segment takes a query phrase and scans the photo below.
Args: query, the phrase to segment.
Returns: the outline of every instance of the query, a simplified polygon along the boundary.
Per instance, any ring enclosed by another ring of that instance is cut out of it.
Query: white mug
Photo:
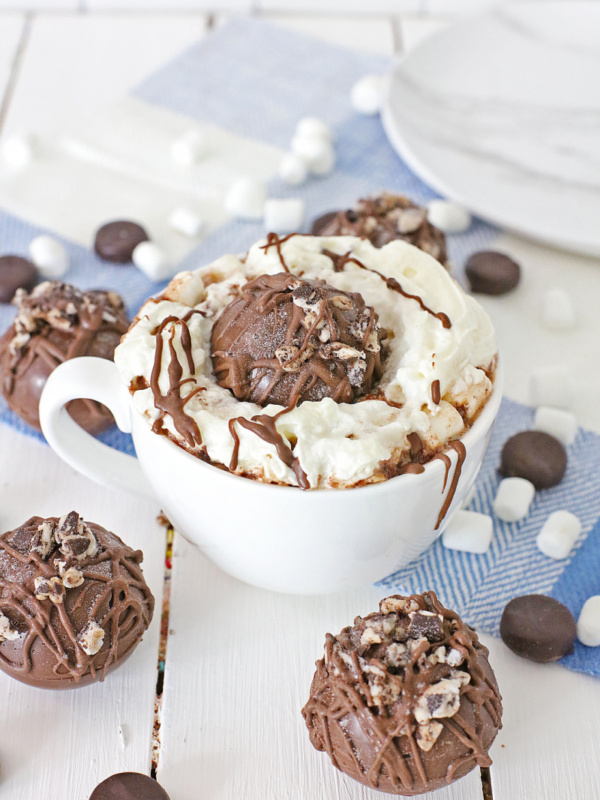
[[[499,368],[496,373],[493,392],[475,423],[462,437],[466,456],[452,502],[440,527],[434,529],[449,487],[442,493],[446,468],[441,460],[429,461],[421,474],[406,474],[375,484],[350,489],[302,491],[293,487],[271,485],[240,477],[199,460],[163,436],[153,433],[147,420],[132,407],[131,396],[112,361],[82,356],[65,362],[50,375],[40,401],[40,424],[50,446],[72,467],[98,483],[151,499],[160,505],[177,530],[194,543],[223,570],[249,584],[275,591],[300,594],[320,594],[345,590],[377,581],[414,560],[437,538],[470,489],[481,466],[501,400],[502,376]],[[121,431],[132,433],[137,459],[100,443],[74,422],[65,409],[67,402],[80,398],[95,399],[110,408]],[[456,468],[458,453],[448,450],[451,463],[448,485]]]

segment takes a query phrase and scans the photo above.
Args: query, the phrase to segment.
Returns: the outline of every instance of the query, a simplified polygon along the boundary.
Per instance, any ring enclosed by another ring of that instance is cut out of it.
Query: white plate
[[[504,6],[448,27],[424,41],[393,67],[382,117],[386,132],[393,146],[414,171],[439,192],[466,205],[473,212],[508,229],[560,247],[591,255],[600,255],[600,2],[538,0]]]

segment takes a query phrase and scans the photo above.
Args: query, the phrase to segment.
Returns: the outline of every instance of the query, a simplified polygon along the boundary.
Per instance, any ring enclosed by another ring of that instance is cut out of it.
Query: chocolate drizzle
[[[450,486],[441,509],[435,527],[436,531],[446,515],[454,497],[466,455],[466,449],[464,444],[460,440],[449,442],[449,446],[457,452],[457,460]],[[438,454],[434,457],[443,460],[446,465],[446,469],[442,493],[444,492],[446,486],[450,465],[450,461],[447,455],[443,454]]]
[[[236,422],[269,444],[275,446],[278,455],[285,465],[292,469],[300,488],[304,490],[310,489],[310,484],[298,458],[294,457],[292,449],[288,441],[277,431],[275,423],[279,417],[291,411],[293,406],[284,409],[272,416],[268,415],[256,415],[249,420],[243,417],[237,417],[229,421],[229,430],[234,440],[234,446],[229,469],[233,471],[237,470],[240,440],[235,428]]]
[[[275,246],[281,265],[286,273],[291,273],[285,261],[281,250],[281,246],[290,239],[297,234],[295,233],[291,233],[281,238],[275,233],[271,232],[267,234],[267,243],[259,247],[267,253],[271,247]]]
[[[487,752],[501,724],[501,700],[494,674],[487,660],[488,652],[472,629],[463,623],[456,613],[445,608],[432,591],[406,598],[397,596],[380,601],[380,612],[356,620],[352,627],[344,628],[338,636],[327,635],[324,658],[318,661],[309,699],[302,711],[314,747],[327,753],[336,767],[361,783],[384,792],[412,795],[439,788],[464,775],[476,766],[488,766],[492,763]]]
[[[360,268],[376,275],[385,282],[388,288],[408,299],[416,301],[423,310],[440,321],[443,327],[447,329],[451,328],[451,322],[448,316],[443,312],[436,312],[426,305],[420,296],[411,294],[405,291],[397,280],[390,277],[386,277],[376,270],[369,267],[356,258],[351,255],[352,250],[340,255],[324,249],[323,253],[331,259],[334,265],[334,270],[337,272],[343,271],[347,263],[352,263]]]
[[[62,520],[72,521],[90,537],[83,546],[92,542],[90,555],[69,556],[68,552],[77,552],[73,544],[71,551],[65,548],[65,541],[47,534],[59,526],[58,518],[33,517],[21,527],[0,536],[0,613],[5,615],[18,635],[13,641],[0,642],[0,669],[26,683],[51,688],[60,688],[104,679],[108,671],[126,658],[139,642],[153,615],[154,599],[145,581],[140,566],[144,554],[128,547],[116,536],[98,525],[81,521],[75,511]],[[66,589],[61,598],[43,597],[38,587],[41,581],[61,581],[58,576],[60,564]],[[81,636],[91,622],[103,632],[102,644],[91,655]],[[81,582],[68,586],[64,568],[75,567]],[[75,543],[86,537],[79,535],[69,539]]]
[[[193,313],[201,313],[193,309],[182,318],[171,316],[164,319],[155,330],[156,347],[153,367],[149,384],[153,394],[155,407],[161,412],[152,427],[153,432],[161,434],[165,432],[163,421],[166,414],[170,416],[176,429],[190,448],[203,444],[201,434],[196,421],[184,412],[184,406],[191,397],[181,398],[181,387],[187,383],[197,383],[193,376],[182,381],[183,369],[174,346],[175,326],[181,325],[180,343],[185,355],[191,376],[195,375],[195,367],[192,351],[192,345],[188,322]],[[162,333],[168,325],[173,325],[168,341],[170,359],[168,368],[169,388],[166,394],[162,393],[159,384],[162,371],[162,361],[164,342]],[[191,394],[196,394],[201,388]]]
[[[440,385],[440,381],[436,379],[432,382],[431,386],[431,390],[432,400],[436,405],[439,405],[441,398]]]

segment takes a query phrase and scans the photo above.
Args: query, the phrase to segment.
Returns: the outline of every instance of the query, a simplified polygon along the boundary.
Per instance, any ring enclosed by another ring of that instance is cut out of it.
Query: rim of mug
[[[297,494],[300,490],[297,486],[266,483],[262,481],[241,476],[204,461],[178,445],[168,437],[153,433],[144,416],[131,408],[131,412],[144,426],[144,431],[169,447],[182,456],[192,460],[198,469],[215,471],[226,480],[235,481],[241,486],[245,485],[248,490],[253,485],[256,491],[281,493],[293,491]],[[501,360],[498,358],[495,370],[492,392],[475,421],[463,435],[457,439],[465,445],[468,454],[470,445],[482,437],[493,424],[498,413],[503,395],[503,372]],[[440,472],[446,468],[440,459],[433,458],[424,464],[424,471],[420,473],[406,473],[375,483],[359,486],[335,489],[329,488],[309,490],[300,494],[315,497],[330,497],[351,491],[359,491],[365,495],[385,491],[400,479],[409,483],[421,480],[436,471]],[[446,452],[443,448],[439,452]]]

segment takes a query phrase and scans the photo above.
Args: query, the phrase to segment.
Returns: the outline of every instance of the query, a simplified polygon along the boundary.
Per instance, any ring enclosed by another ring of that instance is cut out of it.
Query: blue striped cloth
[[[301,196],[305,201],[311,218],[331,209],[349,206],[359,197],[385,188],[407,194],[418,201],[427,201],[435,194],[399,159],[387,141],[378,118],[359,116],[350,108],[349,95],[352,84],[365,73],[387,71],[390,61],[324,44],[268,24],[249,19],[235,19],[202,40],[142,83],[133,93],[139,99],[195,119],[219,125],[228,131],[286,149],[298,119],[304,115],[318,116],[335,129],[338,164],[333,175],[291,188],[274,177],[269,186],[271,196]],[[513,524],[496,521],[494,539],[488,554],[476,556],[448,550],[438,541],[416,563],[384,580],[381,585],[395,592],[411,592],[434,588],[446,604],[460,612],[473,626],[496,635],[503,606],[515,595],[534,592],[549,593],[567,605],[576,617],[587,596],[600,593],[600,437],[581,430],[569,451],[569,468],[561,485],[538,493],[528,518]],[[98,260],[90,250],[65,241],[73,265],[66,279],[84,288],[101,286],[121,292],[133,314],[148,295],[160,288],[131,266],[110,266]],[[507,437],[532,425],[533,410],[504,399],[490,447],[478,480],[473,509],[490,515],[498,479],[497,470],[500,450]],[[181,264],[181,269],[197,267],[227,252],[241,252],[265,233],[261,223],[230,221],[209,235]],[[536,548],[535,537],[548,513],[566,507],[582,520],[582,533],[571,557],[560,562],[544,557]],[[449,248],[457,277],[462,280],[462,265],[470,253],[489,245],[498,232],[495,228],[476,219],[467,233],[450,237]],[[0,211],[0,240],[2,251],[26,254],[29,241],[43,230]],[[596,675],[600,674],[600,649],[576,645],[575,653],[562,661],[567,667]],[[105,442],[131,453],[131,439],[113,429],[103,436]],[[28,434],[38,436],[19,421],[0,400],[0,420]],[[0,331],[8,325],[15,310],[0,306]]]

